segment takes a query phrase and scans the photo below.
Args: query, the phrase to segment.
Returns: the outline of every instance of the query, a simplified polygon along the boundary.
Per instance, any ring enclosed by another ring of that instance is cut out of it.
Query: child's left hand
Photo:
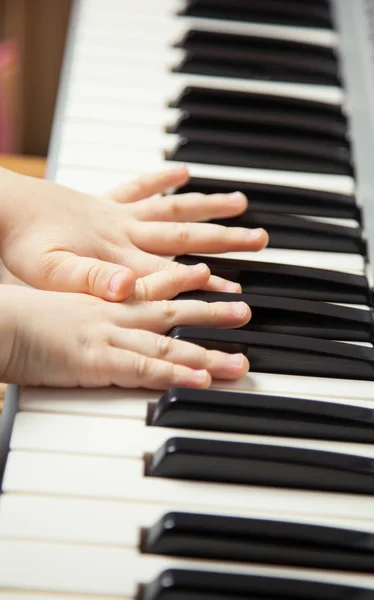
[[[248,204],[243,194],[217,194],[213,195],[189,194],[159,198],[148,198],[166,189],[183,185],[189,177],[184,167],[141,178],[102,197],[90,197],[48,181],[43,181],[0,170],[0,253],[7,268],[22,280],[39,289],[86,293],[113,301],[123,300],[133,294],[136,278],[167,269],[176,275],[180,272],[181,265],[159,255],[174,255],[186,253],[221,253],[231,251],[259,251],[268,243],[266,231],[241,228],[228,228],[214,224],[190,222],[240,215]],[[240,291],[239,285],[211,276],[204,289],[223,291]]]

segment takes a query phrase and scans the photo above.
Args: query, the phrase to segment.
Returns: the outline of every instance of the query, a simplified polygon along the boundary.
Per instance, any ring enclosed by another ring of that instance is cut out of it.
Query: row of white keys
[[[234,563],[222,563],[211,561],[200,561],[158,556],[142,555],[132,549],[78,545],[60,544],[26,541],[0,540],[0,564],[7,564],[7,569],[0,572],[0,587],[20,590],[25,589],[52,592],[91,594],[119,597],[123,600],[136,597],[139,584],[148,582],[154,579],[163,571],[170,568],[205,570],[215,573],[221,572],[251,575],[259,575],[283,578],[288,576],[309,581],[318,581],[365,587],[372,590],[374,586],[374,577],[369,574],[357,574],[346,572],[338,573],[329,571],[319,572],[311,569],[307,570],[294,568],[257,566],[247,566]]]
[[[191,502],[189,498],[176,502],[166,498],[161,502],[141,502],[126,500],[118,501],[56,496],[7,493],[0,496],[0,539],[29,539],[70,543],[78,543],[130,547],[135,548],[139,546],[143,530],[151,527],[161,518],[172,511],[177,511],[232,517],[270,520],[356,530],[374,534],[374,516],[365,520],[365,516],[349,515],[342,513],[311,514],[278,512],[276,506],[251,506],[240,507],[222,506],[209,507]]]
[[[79,498],[90,500],[143,503],[168,505],[173,509],[183,510],[186,505],[191,509],[209,513],[218,513],[229,509],[232,514],[273,514],[279,518],[315,519],[327,522],[331,519],[346,521],[373,521],[374,498],[369,495],[302,490],[277,487],[181,480],[146,476],[143,459],[133,458],[108,457],[95,455],[69,454],[48,452],[12,450],[9,454],[2,488],[5,495],[13,494]]]
[[[325,29],[271,24],[221,20],[191,17],[176,16],[177,11],[182,11],[186,5],[185,0],[163,0],[152,4],[147,0],[141,0],[131,7],[131,12],[122,0],[110,0],[105,6],[97,0],[86,0],[82,5],[79,13],[80,23],[80,33],[78,43],[82,39],[96,37],[101,38],[109,33],[111,38],[120,44],[126,45],[128,37],[134,36],[132,25],[140,20],[143,26],[136,33],[142,41],[156,41],[160,39],[166,40],[170,45],[182,36],[191,28],[209,31],[274,38],[335,48],[338,42],[338,36],[336,31]],[[159,24],[161,19],[168,19],[169,27],[154,27],[155,18]],[[127,35],[123,36],[124,27]]]
[[[304,439],[266,435],[247,434],[218,431],[199,431],[192,429],[183,429],[167,427],[149,427],[142,420],[126,419],[111,419],[94,416],[61,415],[29,412],[20,412],[15,419],[10,446],[11,450],[21,451],[71,453],[83,455],[95,455],[125,458],[127,457],[143,459],[147,455],[152,455],[168,440],[173,437],[194,438],[205,440],[215,440],[296,448],[300,448],[374,458],[374,445],[346,442]]]

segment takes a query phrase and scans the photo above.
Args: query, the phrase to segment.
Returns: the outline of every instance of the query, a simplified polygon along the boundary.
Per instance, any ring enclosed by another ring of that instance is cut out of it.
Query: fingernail
[[[228,197],[229,203],[232,205],[239,205],[243,203],[243,199],[245,199],[245,197],[243,193],[239,191],[235,191],[235,192],[229,194]]]
[[[244,356],[241,354],[233,354],[235,355],[230,355],[228,360],[231,365],[235,367],[241,368],[243,365],[244,360]]]
[[[262,228],[258,228],[254,229],[249,229],[247,232],[247,238],[251,239],[252,240],[258,239],[264,235],[265,230]]]
[[[111,292],[115,295],[118,291],[123,282],[125,274],[125,272],[123,271],[119,271],[112,276],[109,283],[109,288]]]
[[[225,287],[225,290],[228,292],[235,293],[241,290],[240,284],[233,282],[228,282]]]
[[[248,305],[243,302],[240,302],[236,303],[231,303],[230,305],[232,309],[239,317],[243,317],[247,314],[248,310]]]
[[[191,268],[193,271],[198,273],[205,272],[207,269],[207,265],[203,263],[198,263],[200,264],[193,265]]]

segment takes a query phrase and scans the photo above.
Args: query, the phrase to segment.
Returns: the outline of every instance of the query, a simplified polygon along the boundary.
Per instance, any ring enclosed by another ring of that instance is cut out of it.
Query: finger
[[[126,184],[121,185],[108,192],[107,197],[119,203],[130,203],[138,201],[163,192],[169,188],[173,188],[182,186],[188,181],[189,177],[188,170],[184,165],[179,165],[175,167],[164,171],[144,175]]]
[[[115,263],[125,265],[133,270],[139,278],[144,277],[153,273],[161,272],[179,268],[179,263],[173,261],[168,258],[145,252],[138,249],[127,251],[125,256],[121,251],[116,251],[109,255],[110,259]],[[196,287],[196,289],[203,289],[211,291],[216,291],[234,293],[241,293],[241,286],[234,282],[215,276],[211,276],[207,283],[200,288]]]
[[[175,268],[165,270],[140,278],[136,282],[134,294],[132,298],[136,300],[149,301],[163,300],[170,299],[183,292],[204,288],[210,278],[210,272],[208,268],[205,264],[198,264],[191,267],[183,265],[179,265]]]
[[[201,288],[202,289],[208,291],[224,292],[233,293],[241,293],[242,291],[241,285],[239,283],[227,280],[220,277],[211,275],[206,285]]]
[[[145,221],[190,222],[209,221],[207,220],[236,216],[244,212],[247,207],[247,200],[243,193],[237,192],[230,194],[216,194],[208,195],[196,193],[183,194],[143,200],[136,206],[136,217]]]
[[[232,354],[206,349],[191,343],[178,340],[146,331],[116,328],[112,333],[109,341],[114,347],[128,350],[139,353],[151,358],[155,358],[191,368],[195,370],[206,370],[214,378],[234,380],[244,376],[249,367],[248,359],[241,354]]]
[[[127,388],[135,388],[140,387],[148,389],[165,390],[175,386],[181,387],[204,388],[208,388],[211,382],[211,378],[209,374],[206,370],[194,370],[184,366],[155,358],[151,358],[140,353],[127,351],[117,348],[111,348],[107,360],[106,368],[112,384]]]
[[[234,328],[241,327],[249,321],[251,314],[249,306],[243,302],[219,302],[211,303],[195,300],[184,300],[167,300],[147,303],[135,301],[129,301],[125,303],[126,311],[116,311],[116,324],[123,327],[130,327],[138,329],[144,329],[158,333],[166,333],[174,327],[179,325],[224,328]]]
[[[38,282],[29,282],[39,288],[60,291],[85,293],[111,301],[120,301],[132,295],[135,288],[135,274],[128,268],[120,265],[91,258],[83,257],[67,252],[58,251],[48,255],[48,260],[44,260],[43,266],[47,277],[43,278],[48,283]]]
[[[173,227],[166,223],[139,222],[130,232],[132,242],[144,251],[161,254],[181,254],[190,252],[195,253],[221,253],[233,251],[258,251],[264,248],[268,242],[268,234],[262,229],[251,229],[235,227],[225,227],[221,225],[211,224],[175,223]]]

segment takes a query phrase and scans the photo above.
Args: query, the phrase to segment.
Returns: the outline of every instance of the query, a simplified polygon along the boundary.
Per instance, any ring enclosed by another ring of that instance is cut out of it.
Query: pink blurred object
[[[16,76],[18,64],[18,55],[16,43],[12,41],[5,41],[0,44],[0,153],[12,153],[16,151],[16,120],[17,116],[16,112]]]

